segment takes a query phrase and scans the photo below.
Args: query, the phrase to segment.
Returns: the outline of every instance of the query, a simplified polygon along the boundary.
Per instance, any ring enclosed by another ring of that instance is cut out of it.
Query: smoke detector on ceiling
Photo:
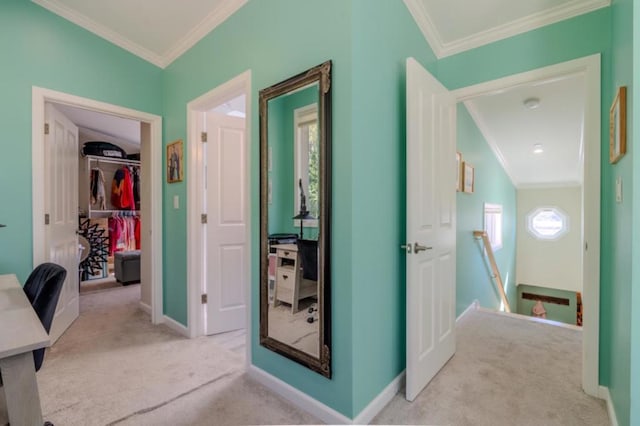
[[[540,99],[536,97],[532,97],[525,99],[523,102],[524,106],[529,109],[535,109],[539,107],[540,103]]]

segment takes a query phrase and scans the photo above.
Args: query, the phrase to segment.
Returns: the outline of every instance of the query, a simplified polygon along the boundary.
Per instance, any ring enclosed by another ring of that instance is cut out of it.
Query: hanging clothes
[[[133,186],[130,173],[127,167],[122,167],[115,172],[112,184],[111,202],[116,209],[128,209],[135,210],[135,204],[133,192]]]
[[[133,192],[133,197],[136,211],[140,209],[140,167],[132,167]]]
[[[97,204],[99,209],[106,209],[106,196],[104,184],[104,175],[101,169],[97,168],[93,168],[91,171],[90,180],[91,204],[96,205]]]
[[[140,249],[140,218],[136,216],[113,216],[108,220],[109,232],[109,255],[113,255],[115,252],[122,251],[130,251]]]

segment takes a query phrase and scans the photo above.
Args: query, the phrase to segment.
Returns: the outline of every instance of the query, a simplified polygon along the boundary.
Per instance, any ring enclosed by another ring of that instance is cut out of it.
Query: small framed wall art
[[[610,163],[615,164],[625,155],[626,151],[626,87],[623,86],[618,88],[617,92],[610,110],[610,126],[609,130],[610,140]]]
[[[182,182],[184,170],[183,163],[183,141],[180,139],[167,144],[167,182],[169,183]]]
[[[467,162],[463,162],[463,193],[474,193],[475,175],[474,167]]]

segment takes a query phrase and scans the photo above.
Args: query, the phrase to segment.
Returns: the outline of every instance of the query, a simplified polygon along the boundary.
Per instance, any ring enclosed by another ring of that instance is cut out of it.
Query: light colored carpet
[[[43,367],[37,375],[44,417],[58,426],[123,425],[178,425],[281,424],[318,423],[315,419],[246,377],[244,373],[244,347],[234,350],[225,349],[225,345],[238,346],[238,332],[225,342],[223,337],[186,339],[164,326],[154,326],[149,321],[149,317],[138,309],[140,286],[134,285],[81,296],[81,315],[68,331],[47,353]]]
[[[474,310],[460,320],[457,326],[457,351],[452,359],[412,403],[406,401],[403,394],[398,394],[372,422],[379,424],[408,424],[496,426],[505,425],[533,426],[610,425],[604,402],[586,395],[581,389],[581,366],[582,332]]]
[[[244,371],[244,331],[188,340],[165,327],[151,325],[147,316],[138,309],[140,285],[136,285],[81,296],[81,316],[46,355],[43,368],[37,375],[45,418],[58,426],[125,425],[236,425],[259,424],[316,424],[320,422],[247,377]],[[580,387],[581,356],[581,332],[482,312],[475,311],[464,317],[457,326],[457,353],[412,404],[407,402],[402,393],[398,394],[373,421],[379,424],[481,425],[546,425],[609,425],[605,404],[584,394]]]

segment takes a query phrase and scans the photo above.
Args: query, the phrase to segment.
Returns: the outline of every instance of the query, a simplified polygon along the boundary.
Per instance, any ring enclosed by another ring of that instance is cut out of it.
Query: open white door
[[[247,171],[247,142],[245,136],[245,123],[243,118],[228,116],[209,111],[206,115],[207,142],[205,146],[205,209],[207,220],[205,226],[205,251],[204,280],[207,294],[206,321],[206,334],[213,334],[246,328],[246,300],[245,293],[249,272],[248,216]]]
[[[407,224],[406,234],[407,324],[406,399],[411,402],[455,353],[456,219],[455,198],[456,174],[455,141],[456,110],[454,97],[413,58],[408,58],[407,63]]]
[[[51,104],[47,103],[45,107],[45,122],[48,126],[48,132],[45,136],[45,224],[49,223],[45,227],[45,253],[47,260],[63,266],[67,271],[66,277],[50,332],[51,343],[56,341],[79,315],[78,237],[76,233],[78,226],[78,128]]]

